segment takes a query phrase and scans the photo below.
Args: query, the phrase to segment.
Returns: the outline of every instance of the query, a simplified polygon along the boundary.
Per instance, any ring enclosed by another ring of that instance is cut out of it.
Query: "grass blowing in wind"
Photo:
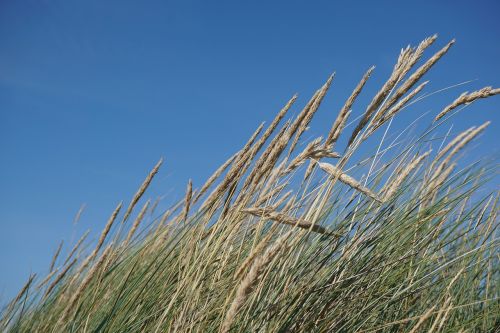
[[[376,72],[372,66],[362,77],[332,123],[330,133],[304,143],[302,138],[334,82],[341,79],[332,74],[295,117],[286,118],[298,100],[297,95],[291,98],[267,128],[261,125],[242,149],[225,162],[199,189],[190,180],[181,201],[166,212],[155,213],[153,223],[141,223],[157,206],[147,201],[138,212],[136,207],[162,165],[161,159],[149,174],[123,213],[121,202],[115,209],[94,247],[83,237],[74,245],[66,258],[59,257],[63,243],[58,247],[47,275],[31,275],[21,291],[1,312],[0,328],[7,332],[420,332],[492,332],[500,326],[500,279],[498,215],[499,191],[488,192],[497,166],[480,161],[467,165],[459,161],[467,146],[486,130],[489,123],[477,124],[462,133],[449,133],[437,140],[435,135],[458,114],[459,107],[498,94],[500,90],[489,87],[461,95],[447,106],[437,105],[438,113],[429,116],[427,129],[413,138],[397,138],[391,143],[385,142],[388,127],[380,143],[372,137],[408,106],[426,97],[421,93],[433,83],[421,80],[452,47],[454,40],[423,61],[424,53],[438,38],[432,35],[416,47],[402,49],[391,74],[367,106],[357,105],[357,98]],[[371,155],[359,161],[355,159],[361,146],[371,148]],[[359,109],[366,110],[358,120],[350,118]],[[346,138],[347,146],[339,145],[339,137]]]

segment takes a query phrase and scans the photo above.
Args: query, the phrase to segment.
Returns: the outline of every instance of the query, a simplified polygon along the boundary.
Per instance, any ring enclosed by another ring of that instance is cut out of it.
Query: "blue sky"
[[[403,123],[426,111],[435,114],[464,90],[473,90],[487,85],[500,86],[500,30],[498,1],[186,1],[34,1],[1,1],[0,6],[0,266],[0,298],[13,296],[32,271],[45,273],[58,242],[65,238],[65,251],[80,233],[88,228],[98,232],[119,200],[129,200],[148,172],[160,157],[166,158],[163,168],[148,194],[153,197],[162,195],[168,204],[182,197],[188,178],[198,185],[243,144],[262,120],[270,121],[283,104],[295,93],[299,93],[300,107],[334,70],[336,77],[326,101],[312,125],[310,136],[325,133],[336,113],[364,72],[372,65],[378,66],[361,99],[365,104],[387,77],[401,48],[436,33],[440,37],[430,51],[435,51],[451,39],[456,38],[457,44],[429,75],[431,91],[469,80],[476,80],[466,86],[448,91],[402,115]],[[454,119],[453,132],[492,119],[493,124],[470,153],[476,158],[498,151],[500,124],[500,97],[472,105]],[[87,207],[75,231],[71,221],[83,202]],[[356,114],[363,112],[361,101]]]

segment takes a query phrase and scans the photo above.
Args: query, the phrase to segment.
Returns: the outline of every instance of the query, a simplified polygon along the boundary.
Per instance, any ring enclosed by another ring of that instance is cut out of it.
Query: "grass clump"
[[[298,98],[294,95],[265,130],[262,124],[243,148],[222,165],[198,190],[189,182],[184,199],[146,224],[143,218],[158,205],[147,201],[133,222],[128,221],[163,162],[158,162],[137,192],[123,215],[121,202],[110,217],[94,247],[82,237],[63,260],[58,259],[59,248],[47,276],[39,279],[32,275],[20,293],[1,311],[0,328],[8,332],[378,332],[493,332],[500,324],[499,280],[498,192],[487,192],[495,170],[495,165],[479,162],[459,167],[459,153],[487,127],[488,123],[437,140],[435,133],[464,105],[500,92],[492,88],[462,95],[435,117],[420,135],[410,138],[398,136],[388,144],[387,129],[379,143],[370,141],[374,133],[408,106],[428,96],[420,94],[428,82],[419,84],[421,79],[451,47],[453,40],[417,68],[425,50],[437,39],[433,35],[416,47],[403,49],[390,76],[370,102],[360,119],[350,119],[353,107],[373,71],[369,69],[347,100],[324,139],[320,137],[303,144],[301,138],[331,85],[332,75],[296,116],[286,120],[286,115]],[[374,148],[366,158],[358,158],[361,145]],[[345,136],[346,145],[338,143]]]

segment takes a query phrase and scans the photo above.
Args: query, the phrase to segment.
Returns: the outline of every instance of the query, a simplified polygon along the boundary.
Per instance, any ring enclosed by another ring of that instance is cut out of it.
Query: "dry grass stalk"
[[[299,128],[310,111],[311,108],[318,97],[322,89],[318,89],[314,94],[308,102],[297,116],[291,125],[287,133],[288,137],[287,142],[294,135]]]
[[[376,66],[372,66],[364,75],[347,100],[338,115],[325,141],[325,147],[332,145],[338,138],[351,112],[351,109],[356,99],[361,92],[364,86],[368,80]]]
[[[297,95],[294,95],[280,111],[266,131],[261,138],[256,144],[256,152],[261,149],[261,148],[270,136],[273,133],[280,122],[297,99]],[[256,172],[259,168],[264,163],[276,144],[279,140],[281,136],[283,136],[290,123],[287,122],[280,131],[271,142],[261,156],[257,162],[252,173],[248,177],[243,188],[246,188],[251,182]]]
[[[260,150],[270,136],[275,130],[288,111],[295,102],[297,98],[297,95],[294,95],[279,112],[270,125],[266,130],[255,146],[256,151]]]
[[[201,208],[203,209],[211,207],[219,198],[221,198],[228,188],[233,184],[234,184],[239,177],[242,169],[245,165],[249,163],[248,157],[250,152],[251,154],[250,148],[251,146],[262,129],[264,124],[262,123],[259,127],[254,133],[251,138],[244,147],[238,154],[236,158],[234,163],[222,181],[211,193],[208,197],[203,203]]]
[[[242,148],[240,153],[239,156],[240,158],[244,156],[250,149],[254,144],[258,136],[262,131],[264,127],[265,123],[266,122],[262,122],[254,132],[243,148]]]
[[[375,112],[398,82],[409,70],[420,56],[417,52],[403,50],[396,66],[390,78],[371,103],[362,119],[354,131],[349,141],[349,146],[354,140],[358,134],[364,127]],[[425,63],[416,70],[402,85],[386,103],[382,109],[390,107],[427,73],[434,64],[442,57],[446,54],[450,47],[454,44],[455,40],[453,40],[435,54]],[[425,40],[421,45],[423,46],[416,50],[419,52],[423,51],[434,41],[435,37],[431,37],[427,42]]]
[[[236,189],[241,178],[247,171],[250,167],[253,160],[264,143],[267,139],[267,137],[263,136],[260,138],[264,140],[260,141],[255,144],[245,157],[245,163],[239,167],[234,177],[232,177],[227,187],[229,188],[225,201],[223,205],[224,209],[222,216],[225,216],[229,209],[231,205],[230,204],[234,194],[236,193]],[[236,205],[239,203],[239,199],[235,204]],[[242,198],[242,196],[239,196],[238,199]],[[248,179],[246,179],[245,184],[246,182]],[[270,134],[270,132],[267,133]],[[245,186],[242,187],[245,188]]]
[[[350,116],[352,112],[353,111],[348,111],[342,119],[340,119],[338,125],[336,124],[332,127],[330,136],[325,143],[325,147],[327,147],[332,150],[334,144],[335,144],[338,139],[343,131]]]
[[[289,199],[288,201],[284,206],[282,210],[283,211],[285,212],[290,211],[295,204],[297,197],[296,195]]]
[[[270,162],[267,161],[276,159],[275,155],[279,153],[276,151],[282,151],[283,142],[290,139],[287,136],[287,131],[290,125],[290,121],[287,121],[283,126],[280,131],[272,140],[266,149],[259,158],[256,162],[252,170],[246,179],[242,187],[242,191],[247,191],[251,193],[255,187],[266,173],[267,173]],[[243,200],[243,196],[240,196],[238,202]]]
[[[155,212],[159,204],[162,199],[162,197],[157,197],[151,206],[149,210],[149,213],[151,216],[154,215]]]
[[[454,42],[452,41],[434,55],[424,64],[413,73],[395,92],[386,102],[384,106],[385,110],[389,108],[393,105],[416,84],[431,67],[445,54]],[[437,38],[437,35],[427,38],[419,44],[419,45],[414,51],[405,68],[404,73],[400,76],[402,77],[418,62],[426,49],[431,45],[432,45]]]
[[[255,259],[248,273],[242,281],[237,289],[235,297],[228,310],[221,328],[221,332],[228,333],[238,312],[259,281],[267,266],[282,249],[286,248],[286,242],[292,232],[289,231],[278,238],[273,245],[266,250],[262,255]]]
[[[451,297],[448,297],[445,303],[445,306],[448,305],[438,326],[436,331],[441,333],[444,326],[444,325],[448,318],[450,312],[453,308],[453,304],[451,301]]]
[[[242,188],[247,190],[254,178],[258,173],[262,165],[264,165],[268,157],[273,150],[275,146],[280,139],[284,134],[290,123],[288,121],[282,128],[279,133],[275,136],[267,148],[262,154],[255,164],[255,166],[246,179]],[[297,95],[294,95],[280,111],[264,134],[256,145],[255,150],[255,155],[261,148],[270,136],[274,131],[282,119],[297,99]],[[244,196],[239,196],[238,202],[244,198]]]
[[[50,280],[59,270],[60,269],[56,268],[46,276],[36,287],[37,290],[41,289],[41,288],[47,284]]]
[[[336,74],[332,74],[327,81],[319,91],[316,98],[310,107],[305,114],[303,120],[301,121],[296,133],[293,141],[290,147],[289,154],[294,150],[299,140],[302,135],[306,130],[310,123],[314,115],[318,109],[323,99],[331,85],[331,84],[335,75]]]
[[[77,242],[68,255],[65,260],[63,264],[64,265],[66,265],[74,254],[78,249],[87,237],[90,232],[90,230],[87,230],[83,235]]]
[[[311,157],[314,152],[319,149],[322,138],[320,137],[319,137],[309,143],[304,150],[293,159],[289,164],[287,168],[281,173],[284,175],[289,173],[301,165],[310,157]]]
[[[315,224],[305,220],[292,217],[280,212],[273,211],[274,208],[248,208],[240,211],[247,213],[267,219],[280,223],[298,227],[302,229],[309,230],[326,235],[331,235],[340,236],[340,234],[334,233],[326,228],[320,225]]]
[[[163,213],[153,233],[153,238],[157,238],[156,239],[152,248],[155,248],[160,245],[164,237],[165,232],[167,232],[168,228],[165,224],[165,223],[175,209],[174,207],[172,210],[168,210]],[[164,234],[162,235],[159,234]]]
[[[444,183],[449,176],[455,168],[457,164],[453,162],[448,168],[444,169],[438,169],[434,174],[427,186],[426,185],[427,189],[424,193],[424,206],[433,201],[439,189]]]
[[[462,132],[458,135],[451,141],[438,153],[435,159],[436,161],[440,159],[450,150],[459,142],[477,127],[473,126],[472,127]]]
[[[230,204],[232,198],[236,193],[237,183],[241,177],[245,174],[250,167],[253,160],[267,139],[278,123],[282,116],[280,115],[273,122],[266,132],[261,138],[258,143],[256,143],[252,149],[246,157],[247,162],[240,170],[237,177],[231,185],[230,189],[227,196],[225,203],[225,208],[223,214],[220,216],[225,216],[229,210],[231,205]],[[233,206],[234,207],[238,207],[243,200],[248,197],[246,195],[252,193],[252,189],[249,189],[248,187],[256,173],[254,171],[259,170],[256,163],[253,169],[245,180],[241,190]],[[280,114],[285,113],[291,105],[291,104],[296,99],[292,98],[284,109],[281,110]],[[257,162],[262,161],[266,161],[262,157],[265,156],[267,157],[266,153],[268,150],[267,148],[266,150]],[[275,141],[271,142],[271,146],[274,147],[274,142]],[[284,129],[288,126],[286,123]],[[281,132],[277,135],[280,136]],[[247,192],[244,190],[250,190]]]
[[[287,184],[282,184],[275,187],[268,191],[262,193],[255,202],[255,206],[260,206],[280,192],[285,188]]]
[[[474,229],[476,229],[481,223],[488,207],[493,199],[493,196],[490,196],[490,197],[486,203],[484,205],[480,212],[475,219],[477,221],[475,225],[474,224]],[[491,215],[492,214],[488,215],[491,216]]]
[[[221,203],[224,208],[221,216],[225,216],[229,210],[232,197],[236,193],[236,188],[240,179],[249,167],[253,158],[253,149],[247,153],[247,154],[237,161],[229,171],[224,179],[212,192],[202,205],[200,209],[214,208],[213,206],[216,202],[220,202],[220,198],[224,197],[224,193],[226,193],[225,200]]]
[[[437,62],[439,60],[444,56],[455,42],[455,39],[453,39],[449,42],[429,59],[412,74],[408,79],[402,86],[403,91],[405,87],[410,87],[414,85],[423,75],[429,71],[429,69],[433,67]],[[435,39],[436,35],[433,38],[431,45]],[[427,44],[426,48],[431,44]]]
[[[95,256],[99,251],[104,243],[105,240],[107,236],[110,231],[113,224],[116,219],[116,218],[120,211],[122,206],[122,202],[120,202],[117,206],[108,220],[105,226],[105,227],[101,233],[100,237],[96,246],[93,252],[93,256]]]
[[[492,122],[488,121],[477,128],[473,129],[465,135],[455,146],[437,168],[434,175],[438,175],[448,164],[455,155],[472,140],[478,135]],[[436,176],[432,177],[435,178]]]
[[[372,134],[373,132],[393,117],[414,97],[427,85],[429,81],[425,81],[398,102],[384,114],[381,112],[379,117],[374,118],[373,125],[368,134],[365,135],[365,138]]]
[[[418,167],[423,160],[430,154],[432,150],[430,150],[420,156],[416,157],[398,174],[396,179],[390,183],[385,191],[384,200],[389,199],[397,190],[404,181],[410,174],[414,169]]]
[[[432,315],[436,307],[435,305],[432,307],[423,314],[415,325],[411,330],[409,333],[414,333],[419,332],[419,329],[422,324]]]
[[[326,147],[321,145],[322,137],[319,137],[314,140],[308,144],[304,150],[298,155],[297,155],[295,159],[291,161],[287,169],[283,171],[283,175],[289,173],[294,170],[300,166],[308,159],[312,159],[319,160],[326,157],[331,158],[338,158],[342,155],[336,152],[333,152],[330,150],[331,146]]]
[[[134,221],[130,230],[124,242],[123,243],[123,247],[125,247],[128,245],[136,231],[144,217],[150,203],[150,200],[148,200],[143,207]]]
[[[294,218],[283,213],[275,212],[270,212],[266,217],[276,222],[298,227],[306,230],[310,230],[324,235],[332,235],[339,236],[339,234],[334,233],[322,226],[302,219]]]
[[[0,323],[4,328],[8,327],[10,320],[12,320],[14,310],[16,306],[23,296],[24,298],[25,294],[28,297],[27,293],[34,280],[36,276],[36,274],[31,274],[28,279],[28,280],[19,292],[15,297],[6,307],[2,309],[2,315],[0,318]]]
[[[65,241],[61,241],[51,261],[51,263],[49,269],[49,273],[53,271],[55,264],[63,246],[64,242]]]
[[[313,171],[316,165],[316,162],[312,161],[314,160],[309,160],[309,163],[307,168],[305,172],[303,180],[305,181],[309,178]]]
[[[262,167],[273,150],[277,143],[284,134],[289,125],[288,121],[271,142],[267,148],[262,154],[255,164],[249,175],[246,178],[241,191],[236,200],[233,206],[238,206],[248,196],[246,195],[254,190],[249,188],[255,176],[257,176],[261,170],[260,167]],[[247,156],[248,163],[240,170],[239,176],[244,175],[251,165],[251,163],[264,144],[277,126],[286,113],[296,100],[297,96],[295,94],[288,102],[275,118],[269,127],[258,142],[254,146],[249,156]],[[231,199],[235,192],[231,191],[226,201]],[[233,182],[232,188],[235,189],[237,184]],[[226,206],[226,212],[230,207]]]
[[[410,48],[410,54],[406,60],[406,61],[402,63],[400,71],[400,79],[402,79],[420,59],[427,48],[432,45],[437,38],[436,34],[432,36],[425,39],[419,44],[417,48]],[[396,101],[410,89],[411,87],[418,79],[414,81],[411,76],[389,99],[386,104],[392,105]],[[417,77],[420,78],[423,74]]]
[[[83,212],[86,207],[86,204],[82,204],[79,209],[73,221],[73,225],[76,225],[79,221]]]
[[[319,149],[314,151],[313,151],[310,157],[310,158],[318,160],[322,158],[339,158],[342,156],[337,152],[335,152],[323,149]]]
[[[161,158],[157,163],[141,185],[138,191],[137,191],[128,207],[124,216],[122,220],[122,224],[123,223],[127,220],[131,213],[133,209],[144,193],[150,184],[152,180],[158,171],[163,162],[163,158]]]
[[[161,227],[165,225],[165,223],[169,217],[181,207],[184,203],[184,201],[180,200],[182,201],[177,202],[174,206],[163,213],[157,227],[156,226],[155,234],[156,234],[160,231]],[[175,217],[174,220],[178,219],[179,218]]]
[[[263,251],[274,234],[274,233],[270,231],[257,245],[247,257],[237,270],[235,273],[234,278],[238,280],[241,276],[248,268],[252,263],[257,256]]]
[[[89,264],[97,255],[103,244],[122,206],[122,202],[120,202],[113,212],[108,221],[105,227],[101,233],[100,237],[92,253],[87,257],[78,270],[78,272],[73,276],[72,283],[78,278],[78,276]]]
[[[15,305],[24,295],[26,293],[33,282],[36,276],[36,274],[32,273],[34,274],[31,274],[27,282],[16,296],[11,303],[13,305]]]
[[[49,286],[46,291],[44,295],[44,298],[46,298],[58,283],[65,277],[68,272],[74,265],[77,261],[77,258],[74,258],[65,268],[54,280]]]
[[[390,106],[391,105],[402,96],[428,72],[448,51],[455,42],[455,40],[453,39],[441,49],[437,52],[413,73],[402,85],[395,93],[392,98],[388,101]],[[427,48],[430,44],[426,46]]]
[[[259,195],[252,205],[256,206],[260,206],[270,201],[282,191],[288,184],[289,183],[285,183],[272,187],[267,187],[261,191]],[[290,190],[281,197],[273,206],[280,205],[287,198],[283,199],[283,197],[288,197],[292,191]]]
[[[470,94],[466,92],[462,94],[452,103],[446,107],[435,117],[434,121],[439,120],[451,111],[459,106],[463,105],[467,105],[473,102],[478,99],[485,98],[499,94],[500,94],[500,88],[485,87],[477,91],[472,92]]]
[[[274,159],[277,151],[281,148],[283,142],[290,139],[287,136],[287,132],[291,126],[291,122],[287,121],[283,126],[276,136],[272,139],[269,145],[256,162],[254,167],[245,184],[248,185],[253,181],[255,185],[260,179],[260,177],[263,173],[264,166],[269,165],[268,161]]]
[[[166,221],[171,215],[174,210],[167,210],[162,216],[159,222],[159,226],[160,226],[164,225]]]
[[[356,180],[343,172],[335,166],[328,163],[322,163],[318,162],[319,167],[332,176],[336,178],[345,184],[358,191],[373,199],[378,202],[383,203],[382,199],[378,197],[378,195],[373,192],[369,189],[364,186]]]
[[[186,222],[190,209],[190,207],[192,199],[193,192],[192,185],[192,180],[190,179],[187,186],[186,193],[184,201],[184,207],[183,214],[181,220],[185,222]]]
[[[276,209],[280,206],[292,195],[293,191],[294,190],[289,190],[289,191],[282,195],[277,201],[272,204],[272,208],[273,207]]]
[[[250,138],[246,143],[243,148],[239,151],[234,164],[233,164],[228,173],[228,175],[232,174],[236,172],[236,174],[244,163],[241,162],[247,162],[248,156],[250,152],[250,148],[252,147],[256,140],[258,136],[261,132],[264,126],[264,122],[262,122],[254,132]]]
[[[432,325],[431,326],[428,332],[439,332],[439,330],[436,330],[436,329],[438,325],[441,321],[441,318],[446,318],[445,316],[447,311],[448,305],[448,303],[450,300],[449,296],[444,302],[444,303],[440,310],[436,311],[437,313]]]
[[[413,54],[410,66],[411,67],[419,61],[423,54],[425,50],[435,42],[437,38],[437,34],[434,34],[433,36],[425,38],[418,46],[414,51]]]
[[[74,309],[77,302],[85,290],[92,280],[94,276],[101,267],[105,260],[112,251],[112,246],[108,246],[102,254],[99,259],[88,273],[82,282],[79,286],[74,292],[67,305],[67,306],[61,316],[58,323],[60,324],[67,320],[68,316],[71,314]]]
[[[246,144],[242,150],[238,153],[234,163],[229,170],[226,176],[223,180],[212,192],[202,205],[201,208],[204,209],[210,207],[220,199],[226,191],[227,193],[225,200],[223,204],[224,210],[222,214],[224,216],[226,215],[230,207],[229,203],[230,203],[239,180],[249,167],[254,157],[257,152],[255,148],[254,143],[257,137],[263,129],[264,123],[261,123],[250,139]]]
[[[383,102],[384,100],[394,87],[400,79],[402,74],[405,72],[405,65],[409,60],[413,51],[408,47],[405,49],[401,50],[401,52],[397,62],[389,78],[376,95],[372,100],[365,112],[363,116],[357,126],[353,131],[349,140],[349,146],[354,140],[358,134],[364,127],[372,116]]]
[[[260,180],[273,169],[275,165],[278,161],[281,155],[285,149],[289,142],[291,132],[287,135],[283,136],[277,143],[272,152],[268,158],[260,171],[258,178],[253,180],[255,186]],[[287,157],[285,160],[289,159]]]
[[[262,191],[264,193],[277,184],[278,184],[280,179],[281,179],[281,175],[284,171],[288,163],[288,158],[285,157],[283,160],[268,173],[268,176],[262,184],[261,184],[263,188]]]
[[[193,203],[195,203],[202,197],[215,181],[217,179],[221,176],[221,175],[227,168],[235,159],[238,155],[236,154],[232,156],[213,173],[205,183],[202,187],[199,192],[195,197],[193,201]]]

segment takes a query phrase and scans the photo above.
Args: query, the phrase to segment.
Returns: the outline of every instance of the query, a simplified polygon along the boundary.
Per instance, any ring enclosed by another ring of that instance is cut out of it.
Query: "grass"
[[[351,110],[374,68],[367,72],[347,100],[326,136],[305,143],[301,138],[329,89],[333,76],[319,89],[296,117],[286,118],[297,98],[293,96],[267,128],[261,125],[243,148],[224,164],[197,190],[189,182],[184,199],[148,223],[142,219],[158,205],[148,200],[136,216],[137,206],[162,164],[160,159],[125,210],[119,203],[96,242],[88,242],[85,235],[63,259],[59,247],[47,277],[31,276],[22,290],[1,312],[0,327],[7,332],[421,332],[492,332],[500,326],[498,208],[499,192],[487,192],[496,171],[494,164],[479,161],[465,166],[457,163],[467,145],[485,130],[489,123],[476,125],[461,133],[439,136],[441,128],[465,105],[500,92],[488,87],[477,92],[463,94],[437,115],[419,135],[405,140],[400,134],[391,143],[387,132],[393,118],[410,105],[430,95],[420,95],[427,83],[418,84],[424,76],[451,47],[453,41],[425,61],[421,59],[426,49],[437,40],[434,35],[416,47],[403,49],[389,78],[373,98],[360,119],[351,119]],[[372,148],[371,155],[360,159],[357,153],[362,145]],[[381,141],[374,142],[371,135],[385,127]],[[340,136],[349,140],[344,146],[338,143]]]

